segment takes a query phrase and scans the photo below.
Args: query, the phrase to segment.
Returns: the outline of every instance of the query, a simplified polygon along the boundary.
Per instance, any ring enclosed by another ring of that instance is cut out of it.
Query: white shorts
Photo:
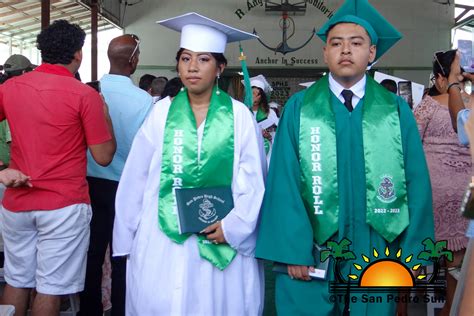
[[[90,230],[89,225],[92,214],[90,204],[75,204],[61,209],[44,211],[11,212],[2,207],[1,215],[3,230],[5,261],[4,269],[6,282],[10,285],[17,288],[35,288],[40,293],[52,295],[64,295],[82,291],[84,287],[87,251],[89,244]]]
[[[4,245],[2,235],[2,225],[1,216],[0,218],[0,251],[3,251],[4,247]],[[0,204],[3,199],[3,198],[6,188],[3,184],[0,183]],[[1,205],[0,207],[1,209]]]

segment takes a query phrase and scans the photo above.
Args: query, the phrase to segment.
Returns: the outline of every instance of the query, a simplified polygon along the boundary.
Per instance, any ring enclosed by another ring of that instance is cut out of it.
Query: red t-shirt
[[[32,187],[8,188],[3,199],[3,204],[6,209],[13,211],[52,210],[79,203],[90,203],[86,174],[86,151],[88,145],[100,144],[111,140],[104,114],[102,98],[95,90],[75,79],[68,69],[60,65],[42,64],[33,71],[9,80],[0,87],[0,120],[7,118],[10,126],[12,139],[10,167],[18,170],[31,177]]]

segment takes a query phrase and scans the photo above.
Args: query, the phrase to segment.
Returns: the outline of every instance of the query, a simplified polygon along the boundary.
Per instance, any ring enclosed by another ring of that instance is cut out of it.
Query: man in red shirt
[[[22,187],[15,182],[6,190],[1,213],[5,246],[5,277],[7,284],[4,291],[3,303],[15,305],[17,316],[26,314],[28,298],[31,288],[36,288],[37,293],[32,308],[34,315],[59,315],[60,295],[82,292],[84,285],[86,254],[89,242],[89,223],[91,216],[90,201],[86,179],[86,152],[88,148],[97,164],[105,166],[111,162],[116,148],[111,121],[106,106],[97,92],[74,78],[81,64],[85,33],[80,27],[60,19],[41,32],[37,38],[37,46],[41,53],[43,63],[33,71],[10,80],[0,87],[0,120],[8,119],[12,135],[10,168],[29,176]]]

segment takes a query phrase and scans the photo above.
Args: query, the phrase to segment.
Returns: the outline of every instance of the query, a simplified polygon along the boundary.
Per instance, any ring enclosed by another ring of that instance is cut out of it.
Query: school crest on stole
[[[394,185],[392,180],[392,176],[388,175],[383,175],[382,177],[381,175],[381,180],[379,186],[377,190],[377,197],[381,202],[386,203],[390,203],[396,200],[396,194]]]

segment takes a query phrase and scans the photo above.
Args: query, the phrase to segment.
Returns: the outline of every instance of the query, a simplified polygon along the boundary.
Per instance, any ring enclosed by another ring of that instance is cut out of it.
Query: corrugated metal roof
[[[20,47],[22,44],[24,48],[35,44],[37,35],[41,29],[41,0],[35,1],[0,1],[0,43],[8,44],[11,40],[13,46]],[[50,21],[64,19],[72,23],[79,24],[86,32],[90,32],[91,27],[90,8],[87,1],[50,0]],[[99,1],[99,8],[98,27],[99,31],[119,27],[119,18],[113,16],[107,11],[101,10],[100,5],[101,1]]]
[[[462,9],[459,14],[455,17],[455,28],[459,28],[469,32],[474,32],[474,6],[470,5],[458,4],[456,2],[455,7],[458,9]]]

